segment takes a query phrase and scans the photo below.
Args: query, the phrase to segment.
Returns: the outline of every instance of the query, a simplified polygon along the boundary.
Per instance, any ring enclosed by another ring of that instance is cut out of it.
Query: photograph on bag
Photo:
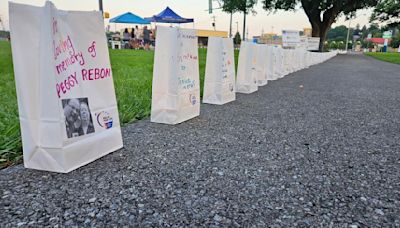
[[[71,99],[62,99],[62,103],[65,119],[67,137],[70,138],[76,137],[88,134],[94,133],[95,131],[93,123],[89,106],[88,98],[73,98]]]

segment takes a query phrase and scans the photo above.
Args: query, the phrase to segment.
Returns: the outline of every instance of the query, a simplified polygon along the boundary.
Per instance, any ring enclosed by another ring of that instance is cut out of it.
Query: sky
[[[213,29],[211,24],[215,15],[216,26],[216,30],[229,31],[229,23],[230,15],[222,12],[221,10],[214,10],[213,14],[208,14],[208,0],[113,0],[103,0],[103,5],[104,11],[109,12],[111,18],[129,11],[142,17],[149,17],[158,13],[168,6],[181,16],[188,18],[195,18],[194,28],[199,29]],[[255,9],[256,15],[248,14],[246,26],[250,37],[270,32],[281,34],[282,29],[301,30],[310,26],[309,22],[302,8],[294,12],[279,11],[275,13],[269,13],[262,9],[261,3],[258,3]],[[58,9],[69,10],[98,10],[98,0],[52,0]],[[368,20],[371,10],[359,10],[355,19],[351,20],[351,28],[357,24],[364,25],[368,25]],[[0,16],[4,22],[6,28],[8,31],[8,0],[0,0]],[[242,34],[243,18],[243,14],[237,13],[233,15],[233,34],[238,30]],[[13,2],[20,3],[29,4],[37,6],[43,6],[46,0],[13,0]],[[132,25],[116,24],[111,24],[111,30],[132,27]],[[348,26],[349,22],[342,17],[332,26],[344,25]],[[186,28],[193,28],[193,24],[188,24],[180,26]],[[108,20],[105,20],[105,24],[108,25]],[[218,7],[217,2],[214,7]]]

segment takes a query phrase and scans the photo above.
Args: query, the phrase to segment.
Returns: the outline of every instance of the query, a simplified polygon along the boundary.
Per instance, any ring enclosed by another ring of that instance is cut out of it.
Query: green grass
[[[110,50],[110,56],[117,99],[118,103],[120,118],[122,125],[136,121],[150,116],[151,102],[151,90],[154,52],[139,50]],[[11,55],[10,42],[0,41],[0,77],[3,79],[0,85],[0,93],[2,98],[0,102],[0,167],[2,167],[21,161],[22,155],[22,148],[19,124],[17,102]],[[199,62],[201,89],[203,88],[206,58],[206,49],[199,49]],[[235,59],[237,63],[238,51],[235,51]]]
[[[20,160],[22,155],[21,151],[22,145],[20,134],[17,102],[13,70],[10,42],[0,41],[0,78],[2,79],[0,85],[0,95],[1,93],[0,107],[0,165],[3,166]]]
[[[391,53],[373,52],[369,52],[365,54],[369,56],[370,56],[379,60],[393,63],[398,64],[400,64],[400,53]]]

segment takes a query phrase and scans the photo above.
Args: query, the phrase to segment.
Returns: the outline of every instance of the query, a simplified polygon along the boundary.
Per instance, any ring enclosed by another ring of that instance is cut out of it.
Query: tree
[[[327,40],[340,41],[346,41],[346,40],[348,29],[346,26],[342,25],[331,29],[327,32],[327,36],[326,38]]]
[[[235,35],[234,40],[234,44],[236,45],[240,45],[241,43],[241,37],[239,32],[238,31]]]
[[[362,28],[361,32],[362,34],[362,39],[365,39],[368,35],[368,31],[366,26],[365,24]]]
[[[400,46],[400,33],[398,33],[397,36],[393,37],[393,38],[390,45],[392,48],[399,48]]]
[[[243,40],[245,40],[246,28],[246,15],[251,12],[255,13],[254,8],[255,4],[256,6],[257,0],[222,0],[222,7],[223,11],[231,13],[236,12],[241,12],[244,14],[243,29]]]
[[[281,9],[284,10],[296,10],[296,7],[300,4],[307,16],[312,27],[312,37],[320,37],[320,44],[319,51],[322,51],[324,43],[325,42],[327,33],[331,26],[336,20],[340,16],[345,15],[349,17],[353,15],[359,9],[375,6],[379,0],[323,0],[319,1],[311,0],[263,0],[263,8],[268,11]]]
[[[381,37],[382,35],[381,29],[378,24],[374,23],[372,23],[368,29],[368,33],[372,35],[372,37]]]
[[[400,25],[400,0],[379,0],[379,2],[375,8],[372,15],[371,16],[370,20],[371,22],[376,21],[385,22],[391,26],[393,26]]]

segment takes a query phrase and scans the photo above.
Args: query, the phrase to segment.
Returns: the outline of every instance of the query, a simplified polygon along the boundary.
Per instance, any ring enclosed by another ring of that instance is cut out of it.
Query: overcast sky
[[[160,13],[167,5],[183,17],[194,18],[195,22],[195,28],[200,29],[212,29],[212,16],[215,15],[216,19],[216,24],[217,30],[229,31],[229,15],[224,13],[217,9],[213,15],[208,14],[208,0],[115,0],[103,0],[104,10],[110,13],[111,18],[123,13],[129,11],[143,17],[148,17]],[[306,27],[311,27],[303,10],[299,10],[296,12],[290,12],[278,11],[276,14],[268,13],[262,9],[261,2],[256,7],[257,14],[248,16],[247,24],[250,36],[260,35],[262,31],[267,32],[274,32],[280,34],[282,29],[290,29],[301,30]],[[98,10],[98,0],[52,0],[57,8],[65,10]],[[368,20],[371,10],[361,10],[357,12],[357,18],[352,21],[352,27],[358,23],[362,26],[368,24]],[[8,0],[0,0],[0,15],[5,23],[6,29],[8,29]],[[237,31],[236,22],[238,22],[239,31],[242,32],[243,18],[243,14],[236,13],[233,18],[233,32]],[[40,6],[44,5],[45,0],[14,0],[13,2],[29,4]],[[347,26],[348,22],[341,18],[333,26],[344,24]],[[118,25],[116,29],[120,29],[131,25]],[[193,24],[188,24],[181,27],[193,28]],[[114,30],[114,24],[111,24],[111,30]]]

